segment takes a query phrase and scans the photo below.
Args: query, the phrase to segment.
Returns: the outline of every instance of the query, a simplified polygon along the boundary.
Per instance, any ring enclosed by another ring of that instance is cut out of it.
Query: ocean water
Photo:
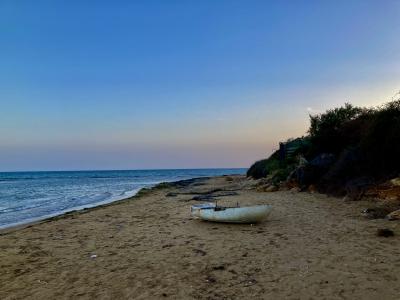
[[[127,198],[134,195],[143,187],[150,187],[161,182],[167,182],[200,177],[234,174],[244,174],[246,169],[180,169],[176,170],[157,170],[89,171],[31,172],[0,172],[0,228],[4,228],[39,220],[71,211],[95,206]]]

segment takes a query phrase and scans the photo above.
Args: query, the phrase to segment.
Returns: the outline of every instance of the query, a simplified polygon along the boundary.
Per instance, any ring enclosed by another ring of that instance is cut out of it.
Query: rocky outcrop
[[[274,192],[279,190],[280,189],[276,186],[272,184],[269,184],[265,185],[257,187],[256,191],[261,192]]]
[[[324,153],[317,156],[308,163],[304,158],[300,157],[298,165],[289,175],[287,181],[291,186],[290,188],[296,187],[300,187],[301,190],[307,189],[309,185],[317,183],[335,161],[335,155],[328,153]]]
[[[373,186],[368,189],[365,193],[365,196],[371,198],[376,198],[384,200],[395,201],[399,201],[400,203],[400,178],[398,177],[393,179],[392,179],[382,184]]]
[[[364,177],[360,177],[353,179],[348,180],[345,184],[344,188],[346,192],[346,199],[349,200],[354,201],[361,200],[364,195],[366,190],[373,184],[373,180],[371,177],[363,176]]]
[[[238,193],[234,191],[226,191],[218,189],[214,190],[207,193],[202,193],[198,195],[193,197],[192,200],[199,201],[214,201],[219,199],[216,199],[220,197],[233,196],[238,195]]]
[[[390,183],[394,186],[400,186],[400,177],[396,177],[398,178],[395,178],[391,180],[390,179]]]
[[[341,152],[337,159],[328,169],[323,175],[319,183],[319,189],[324,192],[330,194],[338,196],[342,196],[349,193],[349,189],[351,189],[351,180],[357,179],[358,175],[354,174],[351,170],[354,165],[361,164],[361,158],[358,149],[349,148],[351,149],[346,149]]]
[[[385,218],[390,211],[388,208],[382,207],[375,207],[373,208],[368,208],[362,211],[362,215],[367,218],[370,219],[381,219]]]
[[[390,213],[386,216],[387,219],[392,221],[396,220],[400,220],[400,209],[397,210]]]

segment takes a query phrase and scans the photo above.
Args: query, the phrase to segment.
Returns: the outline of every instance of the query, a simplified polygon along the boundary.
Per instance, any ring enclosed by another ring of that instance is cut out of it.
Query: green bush
[[[369,170],[369,173],[373,174],[376,177],[385,177],[398,176],[400,173],[400,100],[390,102],[378,109],[371,115],[371,119],[365,135],[360,143],[362,152],[365,154]]]
[[[277,169],[274,174],[272,179],[272,183],[276,185],[283,181],[287,181],[286,180],[293,169],[295,167],[289,166]]]
[[[338,153],[344,146],[345,142],[341,133],[341,129],[349,122],[360,116],[365,111],[361,108],[355,107],[347,102],[343,107],[336,108],[328,110],[324,113],[318,115],[310,116],[310,126],[309,130],[311,145],[309,152],[307,154],[308,158],[312,157],[320,153]]]
[[[255,179],[257,179],[265,177],[280,166],[279,157],[279,151],[276,151],[267,159],[260,160],[254,163],[248,170],[246,175]]]
[[[266,177],[267,173],[266,165],[268,160],[269,159],[264,159],[262,160],[256,161],[256,162],[252,164],[250,168],[247,170],[246,175],[247,177],[251,177],[255,179]]]
[[[267,159],[261,160],[252,165],[246,175],[255,178],[261,178],[272,174],[272,182],[277,183],[285,180],[292,170],[298,166],[298,155],[304,156],[309,161],[324,153],[332,153],[336,159],[327,170],[323,170],[318,166],[313,166],[315,175],[312,183],[320,187],[324,185],[326,190],[332,189],[344,191],[350,185],[356,185],[358,178],[364,178],[366,182],[379,182],[400,175],[400,99],[386,104],[378,108],[370,109],[355,107],[347,103],[342,107],[331,109],[324,113],[314,116],[310,116],[309,136],[286,141],[285,146],[285,155],[279,156],[279,151],[277,151]]]

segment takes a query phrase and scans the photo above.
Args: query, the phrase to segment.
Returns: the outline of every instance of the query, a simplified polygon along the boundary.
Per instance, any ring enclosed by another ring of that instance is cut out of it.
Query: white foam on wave
[[[137,192],[142,188],[138,188],[130,191],[125,191],[123,197],[119,196],[112,196],[107,199],[104,199],[100,201],[95,202],[72,207],[67,209],[62,210],[49,214],[44,215],[37,217],[29,218],[16,222],[3,225],[0,225],[0,229],[2,229],[19,226],[35,222],[40,221],[53,217],[57,216],[74,211],[78,211],[99,206],[126,199],[131,197],[137,194]]]
[[[31,173],[29,179],[25,173],[17,174],[0,174],[9,181],[1,181],[10,185],[0,187],[0,215],[0,228],[12,227],[45,219],[66,213],[106,204],[128,198],[135,195],[141,188],[153,186],[161,182],[168,182],[199,177],[227,174],[232,172],[225,170],[181,170],[113,171],[67,172],[55,173],[49,172],[49,176],[43,173],[35,172]],[[19,179],[15,181],[10,179]]]

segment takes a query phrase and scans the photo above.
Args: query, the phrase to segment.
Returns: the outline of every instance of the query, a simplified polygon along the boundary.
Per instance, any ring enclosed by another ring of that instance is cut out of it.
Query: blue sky
[[[347,101],[359,105],[377,105],[389,100],[400,87],[400,1],[65,1],[12,1],[2,0],[0,6],[0,170],[130,169],[143,168],[246,167],[253,161],[269,155],[280,140],[304,134],[307,130],[309,113],[316,113]]]

